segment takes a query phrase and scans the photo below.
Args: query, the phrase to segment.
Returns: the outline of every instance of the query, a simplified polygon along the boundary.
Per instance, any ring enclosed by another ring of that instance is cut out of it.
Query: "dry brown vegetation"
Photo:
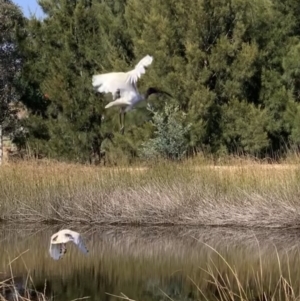
[[[50,300],[45,296],[46,290],[46,286],[43,287],[43,291],[37,289],[34,284],[31,276],[28,271],[26,275],[20,276],[14,275],[12,268],[12,263],[19,259],[22,254],[7,263],[9,272],[5,273],[1,271],[0,276],[0,301],[27,301],[31,300],[38,301],[43,301]]]
[[[7,278],[0,281],[0,300],[3,301],[25,301],[29,300],[40,301],[46,301],[47,299],[45,295],[43,293],[31,288],[27,287],[27,283],[21,283],[23,287],[19,287],[20,283],[18,278],[12,276]]]
[[[107,168],[84,165],[34,161],[8,164],[1,167],[0,180],[0,218],[5,221],[98,224],[140,224],[149,225],[170,224],[255,227],[298,227],[300,223],[300,167],[296,164],[264,164],[248,160],[233,163],[229,161],[222,165],[213,165],[200,161],[189,161],[179,164],[164,162],[150,166],[135,168],[131,167]]]

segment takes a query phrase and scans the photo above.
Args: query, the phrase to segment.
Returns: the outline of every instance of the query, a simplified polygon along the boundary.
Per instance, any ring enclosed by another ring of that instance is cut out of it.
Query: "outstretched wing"
[[[49,251],[50,256],[54,259],[57,260],[61,258],[64,254],[61,244],[50,244]]]
[[[137,81],[141,76],[141,75],[145,73],[146,71],[145,67],[149,66],[152,62],[153,61],[153,57],[149,55],[146,55],[145,57],[141,59],[137,65],[136,64],[135,68],[127,73],[128,75],[127,82],[128,82],[135,85]]]
[[[153,57],[148,55],[141,59],[138,63],[133,70],[126,72],[114,72],[102,74],[94,75],[92,77],[92,85],[97,92],[104,93],[110,93],[115,94],[119,88],[128,91],[136,91],[136,84],[137,80],[141,77],[141,75],[145,73],[145,67],[149,66],[153,62]]]
[[[119,88],[127,86],[126,85],[126,77],[127,79],[126,73],[122,72],[114,72],[110,73],[102,74],[92,76],[92,85],[96,90],[97,91],[101,93],[110,93],[114,94]]]
[[[73,240],[72,240],[83,253],[87,254],[89,252],[86,246],[85,245],[83,240],[80,234],[78,233],[76,233],[78,234],[73,236]]]

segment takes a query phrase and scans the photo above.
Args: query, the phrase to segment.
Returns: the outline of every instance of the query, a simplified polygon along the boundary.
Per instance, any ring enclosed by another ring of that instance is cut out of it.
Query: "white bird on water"
[[[80,250],[84,253],[86,254],[89,252],[84,243],[80,234],[77,232],[67,229],[63,229],[52,235],[51,238],[49,252],[51,257],[56,260],[60,259],[66,252],[66,245],[68,242],[72,242],[77,245]]]
[[[115,106],[120,107],[119,120],[121,128],[121,133],[124,134],[125,124],[125,118],[126,112],[132,110],[134,106],[138,104],[140,101],[145,100],[152,94],[158,93],[162,93],[172,97],[169,93],[160,90],[152,87],[148,88],[144,95],[138,92],[136,84],[141,75],[145,73],[145,67],[149,66],[153,60],[153,56],[147,55],[141,59],[134,69],[127,72],[114,72],[96,75],[92,76],[92,85],[98,92],[103,93],[112,93],[113,97],[113,101],[109,103],[105,106],[105,109]],[[123,117],[123,124],[122,121],[122,115]]]

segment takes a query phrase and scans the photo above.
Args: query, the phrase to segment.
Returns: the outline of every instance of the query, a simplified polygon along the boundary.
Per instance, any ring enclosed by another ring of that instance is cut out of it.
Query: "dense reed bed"
[[[4,165],[0,169],[0,217],[2,221],[54,223],[111,224],[162,225],[198,225],[258,227],[298,227],[300,223],[300,167],[296,164],[267,164],[245,161],[219,165],[213,165],[200,162],[188,161],[180,164],[161,162],[150,167],[113,168],[95,167],[75,164],[27,162]]]

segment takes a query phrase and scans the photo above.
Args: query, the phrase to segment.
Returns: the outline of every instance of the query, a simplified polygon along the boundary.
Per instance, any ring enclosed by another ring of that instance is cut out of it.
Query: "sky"
[[[37,2],[37,0],[13,0],[13,2],[17,4],[21,8],[23,12],[26,17],[30,17],[30,12],[36,15],[37,18],[41,18],[43,15],[42,9],[40,7]]]

